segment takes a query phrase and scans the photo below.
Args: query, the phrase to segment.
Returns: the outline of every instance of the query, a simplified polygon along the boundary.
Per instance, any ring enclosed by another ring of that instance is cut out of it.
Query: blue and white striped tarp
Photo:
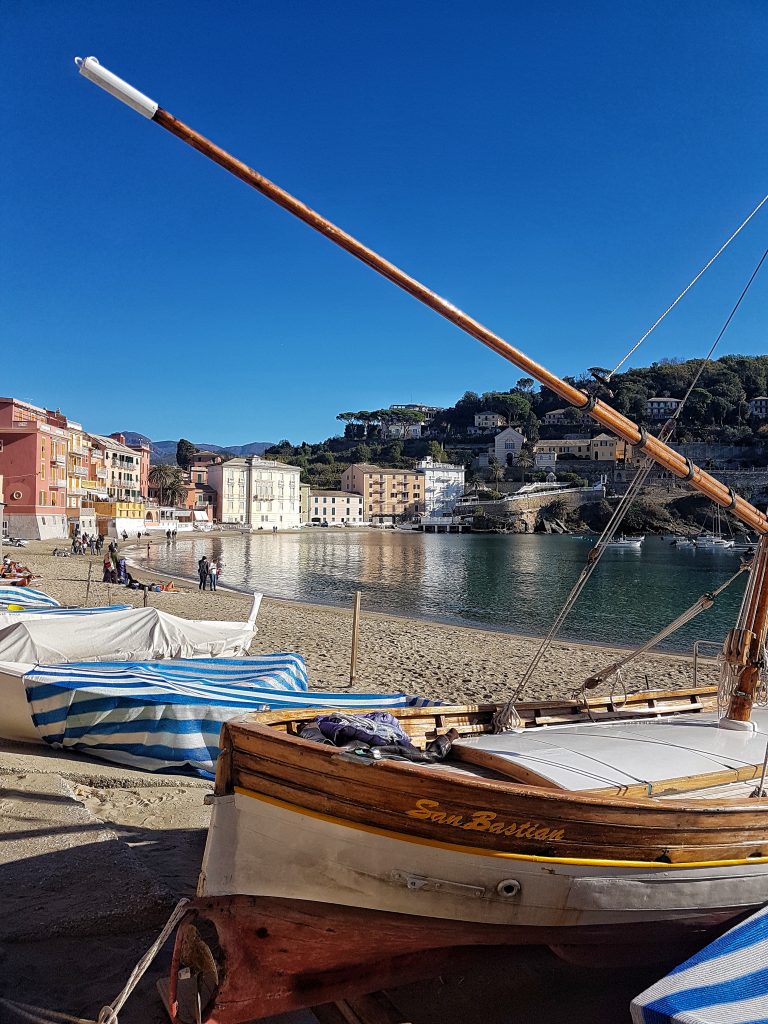
[[[399,694],[387,695],[308,692],[304,659],[292,653],[242,659],[198,659],[137,663],[72,663],[57,665],[38,665],[23,678],[34,725],[44,740],[55,747],[87,753],[95,757],[151,771],[171,771],[211,776],[219,750],[218,741],[222,723],[249,712],[283,708],[339,707],[344,708],[398,707],[426,704],[426,700]]]
[[[633,1000],[631,1006],[632,1021],[636,1024],[668,1024],[673,1021],[682,1024],[768,1024],[768,906],[764,908],[720,937]]]
[[[43,592],[34,588],[0,585],[0,607],[5,607],[9,605],[17,605],[26,607],[59,607],[59,602]]]

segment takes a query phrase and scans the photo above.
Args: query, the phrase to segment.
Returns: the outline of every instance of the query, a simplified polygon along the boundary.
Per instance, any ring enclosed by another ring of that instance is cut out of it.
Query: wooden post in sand
[[[350,672],[349,680],[350,686],[354,683],[356,676],[356,671],[358,640],[360,610],[361,602],[361,592],[356,590],[353,603],[352,640],[351,649]]]
[[[93,564],[92,560],[89,564],[87,581],[86,590],[85,600],[86,606],[88,603],[92,576]]]
[[[147,586],[144,586],[143,591],[143,606],[147,608]]]

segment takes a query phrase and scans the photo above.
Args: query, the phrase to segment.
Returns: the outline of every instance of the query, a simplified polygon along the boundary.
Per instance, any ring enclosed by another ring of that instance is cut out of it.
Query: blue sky
[[[511,387],[520,373],[162,130],[108,97],[76,73],[73,56],[94,54],[109,68],[557,372],[576,373],[591,365],[613,365],[768,190],[768,152],[765,148],[767,8],[764,3],[466,2],[134,2],[130,4],[7,0],[0,11],[1,160],[0,392],[58,408],[95,431],[133,429],[157,439],[184,437],[225,444],[271,439],[318,440],[339,429],[336,412],[413,401],[450,405],[464,391]],[[768,241],[767,207],[634,358],[637,366],[668,356],[697,357],[707,349]],[[765,353],[768,280],[764,271],[723,342],[721,352]]]

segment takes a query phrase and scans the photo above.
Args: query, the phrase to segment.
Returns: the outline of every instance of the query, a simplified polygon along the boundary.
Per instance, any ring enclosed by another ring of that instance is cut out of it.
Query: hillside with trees
[[[366,462],[394,468],[409,468],[427,454],[439,460],[470,464],[473,456],[465,447],[475,441],[478,448],[491,443],[492,433],[481,439],[473,431],[475,414],[494,411],[526,435],[529,447],[539,440],[562,436],[565,431],[599,429],[597,425],[554,427],[542,423],[547,413],[563,408],[563,400],[547,389],[538,389],[532,379],[523,377],[512,388],[479,394],[468,390],[452,407],[440,411],[424,428],[421,439],[387,440],[383,436],[391,423],[425,422],[425,415],[415,410],[386,409],[339,413],[338,418],[344,425],[343,435],[315,444],[292,445],[286,440],[266,450],[265,456],[302,467],[302,480],[316,487],[339,487],[342,471],[353,462]],[[681,414],[672,443],[702,442],[762,447],[768,439],[768,422],[750,416],[748,400],[768,394],[768,356],[728,355],[706,364]],[[646,419],[646,401],[655,397],[683,398],[702,365],[702,360],[664,359],[645,368],[634,368],[613,377],[608,388],[599,386],[591,375],[564,378],[575,386],[596,393],[623,413],[655,432],[661,426]]]

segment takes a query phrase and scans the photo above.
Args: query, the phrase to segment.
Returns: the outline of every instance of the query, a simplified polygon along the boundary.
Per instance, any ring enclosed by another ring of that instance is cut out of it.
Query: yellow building
[[[553,453],[560,457],[579,457],[587,459],[591,458],[591,442],[589,438],[578,438],[580,439],[562,440],[549,440],[537,442],[534,448],[534,453]]]
[[[536,444],[534,450],[536,454],[542,453],[553,453],[560,457],[581,458],[615,463],[631,457],[631,449],[621,440],[612,435],[605,433],[601,433],[592,438],[559,439],[540,441]]]
[[[626,453],[628,447],[624,441],[610,434],[605,433],[601,433],[592,438],[590,444],[590,457],[596,461],[608,461],[615,462],[624,460]]]
[[[376,523],[390,522],[404,515],[412,515],[423,511],[425,478],[422,473],[397,469],[384,468],[368,464],[353,464],[344,471],[341,478],[342,490],[361,495],[363,499],[362,519]]]

